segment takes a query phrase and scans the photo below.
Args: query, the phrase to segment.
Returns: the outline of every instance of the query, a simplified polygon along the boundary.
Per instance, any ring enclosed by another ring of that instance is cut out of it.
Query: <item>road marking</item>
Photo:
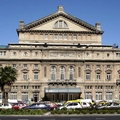
[[[56,119],[50,119],[52,118],[48,119],[50,118],[46,119],[43,120],[54,120]]]
[[[79,118],[72,118],[69,120],[82,120]]]
[[[106,118],[96,118],[96,120],[106,120]]]
[[[30,120],[28,119],[17,119],[20,120]]]

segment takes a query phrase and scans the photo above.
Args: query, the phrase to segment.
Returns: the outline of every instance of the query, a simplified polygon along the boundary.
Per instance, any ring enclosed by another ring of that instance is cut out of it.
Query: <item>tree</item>
[[[17,70],[13,68],[10,66],[6,66],[4,67],[0,67],[0,86],[2,94],[2,102],[8,102],[8,94],[11,89],[12,84],[17,80]]]

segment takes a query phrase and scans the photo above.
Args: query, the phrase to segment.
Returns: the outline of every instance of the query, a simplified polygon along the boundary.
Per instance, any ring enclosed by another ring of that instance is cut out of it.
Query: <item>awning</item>
[[[45,88],[45,93],[81,93],[81,89],[79,88]]]

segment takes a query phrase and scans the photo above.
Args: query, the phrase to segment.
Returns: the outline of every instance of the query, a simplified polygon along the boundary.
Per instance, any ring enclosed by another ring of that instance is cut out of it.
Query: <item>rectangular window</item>
[[[73,40],[76,40],[77,38],[77,36],[75,34],[73,37]]]
[[[27,101],[28,99],[28,92],[22,92],[22,101]]]
[[[90,73],[86,73],[86,80],[90,80]]]
[[[51,94],[52,101],[55,101],[55,94]]]
[[[73,73],[70,73],[69,75],[69,79],[72,80],[73,80],[74,76],[73,78]]]
[[[86,69],[90,68],[90,65],[86,65]]]
[[[60,94],[60,101],[64,101],[65,99],[65,94]]]
[[[54,39],[57,40],[58,39],[58,35],[56,34],[55,33]]]
[[[45,36],[45,40],[48,39],[48,34],[45,34],[44,38]]]
[[[51,76],[51,80],[55,80],[56,78],[56,77],[55,73],[52,73]]]
[[[37,80],[38,80],[38,72],[34,72],[34,79]]]
[[[69,94],[69,100],[73,100],[73,94]]]
[[[102,100],[102,92],[96,92],[96,100]]]
[[[92,99],[92,93],[90,92],[86,92],[85,95],[85,99]]]
[[[80,77],[80,67],[78,67],[78,77]]]
[[[28,75],[27,72],[23,72],[23,79],[26,80],[28,79]]]
[[[107,69],[110,68],[110,65],[107,65]]]
[[[44,67],[44,77],[46,77],[46,67]]]
[[[62,40],[62,34],[60,34],[59,37],[60,40]]]
[[[23,64],[23,68],[26,69],[27,69],[27,64]]]
[[[10,95],[10,99],[13,99],[11,100],[16,99],[17,101],[17,92],[11,92]]]
[[[11,65],[14,67],[12,68],[16,68],[16,64]]]
[[[38,69],[38,64],[34,64],[34,69]]]
[[[2,56],[2,51],[0,51],[0,56]]]
[[[64,34],[64,40],[67,40],[67,34]]]
[[[4,51],[4,57],[6,55],[6,51]]]
[[[114,93],[110,92],[106,92],[106,99],[107,101],[112,100],[112,94]]]
[[[96,79],[99,80],[100,80],[100,73],[96,73]]]
[[[96,65],[96,68],[99,69],[100,69],[100,65]]]
[[[60,76],[60,80],[64,80],[64,73],[61,73]]]
[[[111,73],[107,73],[107,80],[111,80]]]

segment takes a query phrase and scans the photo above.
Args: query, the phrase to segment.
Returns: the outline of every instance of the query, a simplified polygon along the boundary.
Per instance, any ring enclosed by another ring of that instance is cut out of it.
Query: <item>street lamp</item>
[[[77,46],[78,48],[82,47],[85,47],[84,52],[83,60],[84,64],[84,79],[83,77],[84,81],[84,100],[86,97],[86,90],[85,85],[86,87],[86,76],[85,72],[86,74],[85,69],[85,53],[86,49],[90,46],[88,45],[81,45],[79,42]]]
[[[110,96],[109,91],[109,86],[107,86],[107,98],[109,103],[109,94]],[[109,82],[109,79],[106,79],[107,82]]]
[[[68,101],[69,99],[69,79],[67,83],[68,85]]]
[[[85,64],[85,53],[86,49],[90,46],[88,45],[85,46],[84,55],[84,100],[86,97],[86,87],[85,89],[86,85],[86,76],[85,67],[86,69]]]
[[[120,84],[120,79],[117,79],[116,82],[116,92],[115,99],[119,100],[118,99],[118,94],[117,96],[118,92],[117,86],[119,86]]]
[[[26,81],[27,82],[26,87],[26,94],[27,92],[27,88],[28,90],[28,94],[27,99],[29,102],[29,79],[31,78],[27,78]]]

